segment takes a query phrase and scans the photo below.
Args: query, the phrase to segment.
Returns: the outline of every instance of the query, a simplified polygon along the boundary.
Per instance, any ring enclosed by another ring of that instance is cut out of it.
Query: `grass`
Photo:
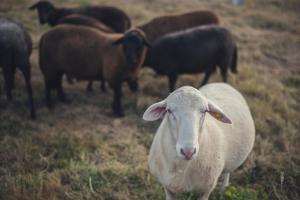
[[[155,199],[164,199],[164,193],[160,184],[148,173],[147,156],[154,134],[159,122],[151,123],[142,122],[141,117],[147,106],[167,96],[167,79],[155,75],[150,69],[143,69],[140,74],[140,82],[141,90],[137,96],[131,94],[125,85],[123,103],[126,114],[126,118],[116,119],[112,117],[110,107],[113,92],[105,94],[98,91],[97,84],[93,93],[85,93],[85,83],[64,84],[67,94],[72,101],[69,106],[55,102],[56,108],[53,112],[46,109],[44,101],[44,87],[41,74],[37,63],[38,53],[35,49],[31,58],[32,66],[32,80],[38,117],[37,121],[29,121],[26,103],[27,99],[24,87],[23,77],[17,72],[14,102],[6,102],[2,88],[0,98],[0,199],[10,200],[55,199],[116,199],[120,200]],[[299,134],[300,128],[300,89],[299,52],[300,48],[299,21],[300,3],[296,0],[281,1],[277,0],[253,1],[245,1],[244,5],[237,7],[225,2],[192,0],[181,2],[170,0],[130,0],[126,1],[118,0],[72,0],[64,1],[52,0],[58,6],[79,6],[91,4],[115,5],[125,10],[132,18],[134,24],[141,24],[156,16],[172,13],[179,13],[199,9],[211,9],[221,17],[222,25],[230,29],[237,41],[239,49],[239,73],[236,77],[230,73],[229,82],[243,93],[248,102],[254,117],[256,128],[256,140],[253,152],[248,159],[231,177],[231,184],[225,195],[228,200],[262,199],[295,200],[300,199],[300,138]],[[26,9],[36,0],[4,0],[0,5],[0,16],[8,16],[20,20],[29,31],[36,46],[40,37],[50,27],[38,25],[37,14]],[[189,85],[198,86],[203,75],[181,76],[176,86]],[[195,199],[196,195],[192,193],[181,194],[180,199],[189,200]],[[220,74],[216,73],[209,82],[221,81]],[[211,197],[212,200],[220,199],[217,188]]]

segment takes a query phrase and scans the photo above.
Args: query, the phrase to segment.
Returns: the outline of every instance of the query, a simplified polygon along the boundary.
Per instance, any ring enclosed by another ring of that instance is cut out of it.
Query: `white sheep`
[[[199,200],[207,200],[215,187],[220,176],[224,174],[224,180],[222,188],[224,188],[228,185],[230,173],[241,165],[245,160],[249,154],[253,146],[255,137],[255,129],[253,120],[247,104],[245,100],[240,93],[229,85],[224,83],[214,83],[203,86],[198,90],[192,87],[188,86],[181,87],[172,93],[164,100],[150,106],[143,115],[143,119],[147,121],[153,121],[163,117],[163,120],[155,136],[150,150],[150,154],[148,159],[150,171],[159,181],[163,186],[165,190],[167,200],[174,199],[175,194],[186,191],[196,191],[199,195]]]

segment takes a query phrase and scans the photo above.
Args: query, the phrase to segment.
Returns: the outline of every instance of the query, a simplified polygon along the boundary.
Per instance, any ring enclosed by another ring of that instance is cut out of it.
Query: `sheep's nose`
[[[196,148],[181,148],[180,153],[181,151],[181,153],[185,158],[187,160],[191,160],[192,156],[196,153]]]

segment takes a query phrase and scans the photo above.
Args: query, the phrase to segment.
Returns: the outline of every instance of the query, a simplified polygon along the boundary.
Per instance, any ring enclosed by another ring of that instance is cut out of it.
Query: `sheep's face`
[[[53,5],[49,2],[45,1],[40,1],[36,3],[29,8],[31,10],[37,9],[38,10],[39,20],[40,24],[44,24],[47,23],[48,18],[51,12],[55,9]]]
[[[139,32],[135,31],[133,31],[126,33],[123,37],[114,42],[114,44],[122,44],[124,53],[127,63],[127,64],[132,65],[137,63],[138,61],[139,63],[139,57],[144,46],[150,46],[148,42],[145,39]]]
[[[176,147],[175,147],[177,155],[180,159],[189,160],[194,159],[197,155],[199,151],[199,138],[201,134],[201,129],[207,112],[217,119],[225,123],[231,123],[230,119],[227,117],[219,107],[202,95],[200,91],[192,87],[186,86],[176,90],[167,97],[166,99],[151,106],[145,111],[143,118],[148,121],[152,121],[161,118],[165,115],[170,132],[165,134],[171,134],[171,138],[175,138],[173,139],[176,140]]]
[[[181,91],[172,94],[167,98],[166,103],[166,115],[171,132],[170,133],[176,141],[176,151],[179,158],[188,160],[192,159],[197,155],[199,148],[198,137],[199,139],[199,131],[202,126],[205,114],[205,105],[198,94],[199,93],[186,91]]]

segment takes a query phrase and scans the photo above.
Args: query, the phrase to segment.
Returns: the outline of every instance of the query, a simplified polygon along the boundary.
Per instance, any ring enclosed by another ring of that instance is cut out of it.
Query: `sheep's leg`
[[[208,200],[213,188],[214,188],[214,187],[209,191],[204,193],[197,199],[200,200]]]
[[[15,79],[16,67],[13,67],[13,70],[12,77],[13,75],[12,80],[12,89],[15,89]]]
[[[73,84],[73,80],[72,77],[71,77],[67,75],[66,74],[67,81],[69,84]]]
[[[13,84],[13,70],[11,66],[7,65],[8,66],[4,66],[3,71],[4,78],[5,82],[5,87],[7,99],[10,101],[12,100],[12,96],[11,92]]]
[[[172,192],[165,188],[164,189],[166,197],[166,200],[175,200],[175,196]]]
[[[229,67],[231,62],[230,63],[229,57],[231,56],[226,56],[220,61],[219,65],[221,73],[222,78],[224,82],[227,82],[227,68]]]
[[[121,85],[117,85],[119,86],[114,87],[114,95],[113,102],[112,106],[113,112],[117,117],[123,117],[124,115],[124,114],[121,104],[121,100],[122,94],[121,87],[122,89]]]
[[[208,187],[208,191],[207,189],[204,193],[203,192],[201,196],[199,196],[198,200],[208,200],[211,193],[216,186],[217,184],[217,180],[216,178],[209,189]]]
[[[221,74],[224,82],[227,82],[227,68],[221,68]]]
[[[48,108],[49,109],[53,109],[53,105],[51,95],[51,93],[52,83],[53,85],[52,81],[46,80],[45,81],[45,90],[46,104]]]
[[[22,72],[25,79],[27,92],[28,94],[29,103],[30,111],[31,118],[34,119],[36,118],[35,105],[34,107],[33,95],[31,83],[31,73],[30,71],[31,67],[28,60],[27,64],[20,68]]]
[[[202,196],[199,198],[197,199],[200,200],[208,200],[210,193],[208,194],[206,194]]]
[[[208,81],[212,73],[212,71],[207,71],[204,78],[201,83],[200,86],[200,87],[206,84],[207,84]]]
[[[93,90],[93,82],[91,79],[88,83],[86,90],[90,92],[94,91]]]
[[[177,78],[177,74],[173,74],[168,76],[169,82],[169,90],[170,92],[174,91]]]
[[[60,73],[62,74],[57,75],[56,80],[56,88],[58,97],[60,101],[64,103],[68,103],[70,102],[66,97],[64,91],[62,87],[62,75],[64,74]]]
[[[223,196],[225,192],[227,186],[229,185],[230,173],[225,173],[223,176],[223,181],[221,186],[220,193],[223,200]]]
[[[127,81],[127,83],[129,87],[132,92],[137,92],[138,90],[138,86],[139,88],[137,80],[133,80],[131,81]]]
[[[102,92],[106,92],[107,91],[106,88],[106,84],[104,79],[101,79],[101,87],[100,85]]]

